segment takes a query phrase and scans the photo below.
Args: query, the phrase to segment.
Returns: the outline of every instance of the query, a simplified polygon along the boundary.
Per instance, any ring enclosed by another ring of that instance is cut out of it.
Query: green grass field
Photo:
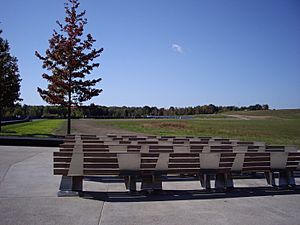
[[[224,115],[239,115],[248,116],[263,117],[267,117],[270,119],[300,119],[300,109],[286,109],[284,110],[280,110],[254,111],[234,111],[222,113]]]
[[[65,122],[65,120],[55,119],[51,120],[41,120],[23,123],[10,125],[3,126],[2,129],[1,135],[18,136],[29,136],[46,137],[50,137],[54,135],[59,133],[63,126]]]
[[[141,133],[158,135],[195,136],[213,136],[253,141],[262,141],[271,144],[296,145],[300,147],[300,110],[272,110],[268,111],[229,112],[224,114],[194,116],[192,119],[183,120],[165,119],[127,119],[105,120],[89,120],[88,122],[84,120],[73,120],[73,125],[81,121],[80,127],[84,126],[83,133],[97,132],[97,129],[105,129],[111,127]],[[66,120],[40,120],[26,123],[4,126],[2,135],[35,136],[49,136],[66,133]],[[233,115],[242,117],[231,117]]]
[[[195,136],[215,136],[227,138],[234,138],[242,140],[257,141],[262,141],[268,144],[275,144],[296,145],[300,147],[300,110],[279,110],[275,111],[253,112],[242,112],[240,115],[254,116],[254,119],[228,119],[225,115],[224,120],[222,116],[210,119],[198,117],[188,120],[131,120],[118,120],[100,121],[104,124],[135,132],[159,135],[175,135],[182,136],[186,135]],[[236,115],[239,113],[235,112],[233,113]]]

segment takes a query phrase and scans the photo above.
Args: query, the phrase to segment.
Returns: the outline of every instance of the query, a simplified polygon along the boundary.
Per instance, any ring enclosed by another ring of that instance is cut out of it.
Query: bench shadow
[[[233,189],[227,190],[218,190],[214,189],[208,190],[201,189],[193,190],[165,190],[158,192],[154,192],[150,193],[143,191],[139,191],[132,193],[125,191],[125,186],[123,191],[112,191],[102,192],[88,191],[84,191],[80,193],[80,197],[87,199],[109,202],[136,202],[159,201],[167,201],[190,200],[205,200],[216,199],[239,198],[266,196],[293,195],[300,194],[300,185],[296,185],[298,186],[292,188],[286,189],[276,188],[268,186],[264,187],[238,187]],[[123,179],[120,177],[88,177],[84,180],[89,181],[108,183],[123,183]],[[193,177],[173,177],[169,177],[163,180],[167,182],[178,181],[194,181],[197,179]]]
[[[292,189],[275,189],[271,187],[240,188],[236,188],[233,190],[227,192],[223,191],[209,190],[211,191],[203,190],[166,190],[159,193],[146,194],[143,192],[137,192],[133,194],[124,191],[120,192],[93,192],[85,191],[80,194],[82,198],[108,202],[138,202],[161,201],[167,201],[190,200],[206,200],[215,199],[238,198],[256,197],[263,196],[293,195],[300,194],[300,185]]]
[[[101,177],[85,176],[84,179],[86,181],[98,182],[105,183],[124,183],[124,178],[120,176],[111,176]],[[191,176],[163,176],[162,181],[166,182],[179,181],[194,181],[199,180],[199,178]],[[138,182],[142,180],[138,179],[137,179]]]

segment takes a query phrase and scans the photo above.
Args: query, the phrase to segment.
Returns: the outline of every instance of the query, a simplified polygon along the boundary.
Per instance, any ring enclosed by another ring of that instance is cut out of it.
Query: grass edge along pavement
[[[8,125],[2,127],[2,131],[0,134],[2,136],[18,136],[37,137],[51,137],[57,134],[63,133],[62,132],[62,130],[65,125],[66,121],[63,119],[46,119],[44,120],[39,120],[23,123],[18,124]]]

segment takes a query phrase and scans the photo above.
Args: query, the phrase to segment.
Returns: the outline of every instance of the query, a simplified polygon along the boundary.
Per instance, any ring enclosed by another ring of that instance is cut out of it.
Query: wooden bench
[[[232,147],[240,147],[227,145],[217,146],[205,146],[211,148],[205,151],[193,148],[193,145],[188,146],[182,145],[176,146],[181,148],[177,149],[170,145],[148,145],[144,144],[136,146],[132,145],[105,145],[101,143],[85,142],[87,140],[91,141],[98,140],[96,136],[69,136],[61,147],[60,152],[54,152],[54,175],[63,175],[63,180],[67,183],[66,187],[60,189],[63,191],[82,191],[83,176],[120,175],[124,177],[126,188],[132,191],[136,190],[136,182],[138,178],[142,180],[141,190],[162,190],[162,175],[170,175],[185,174],[198,176],[202,187],[209,189],[212,179],[215,178],[215,188],[233,188],[232,172],[242,173],[261,172],[265,173],[268,184],[275,186],[294,186],[295,182],[293,172],[300,169],[300,152],[285,147],[285,146],[267,147],[262,151],[253,152],[253,149],[249,149],[252,145],[243,148],[238,151],[234,151]],[[278,173],[279,178],[277,184],[275,181],[275,173]]]

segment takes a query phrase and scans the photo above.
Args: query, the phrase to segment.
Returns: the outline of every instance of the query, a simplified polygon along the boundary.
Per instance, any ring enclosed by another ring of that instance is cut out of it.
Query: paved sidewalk
[[[102,178],[104,179],[92,178],[84,183],[84,197],[56,197],[60,182],[60,176],[53,176],[52,157],[53,151],[58,151],[58,148],[14,147],[0,146],[0,225],[58,225],[62,224],[71,225],[151,225],[155,224],[164,225],[168,224],[177,225],[193,225],[197,224],[214,225],[233,224],[256,225],[260,224],[267,225],[285,224],[294,225],[300,225],[300,189],[283,191],[267,188],[264,179],[241,179],[236,181],[236,186],[240,188],[231,193],[204,192],[200,187],[199,181],[187,179],[183,181],[173,178],[163,184],[166,194],[151,196],[131,196],[125,191],[124,184],[117,179]],[[297,184],[300,185],[300,179],[297,177]],[[253,189],[253,186],[259,187]]]

